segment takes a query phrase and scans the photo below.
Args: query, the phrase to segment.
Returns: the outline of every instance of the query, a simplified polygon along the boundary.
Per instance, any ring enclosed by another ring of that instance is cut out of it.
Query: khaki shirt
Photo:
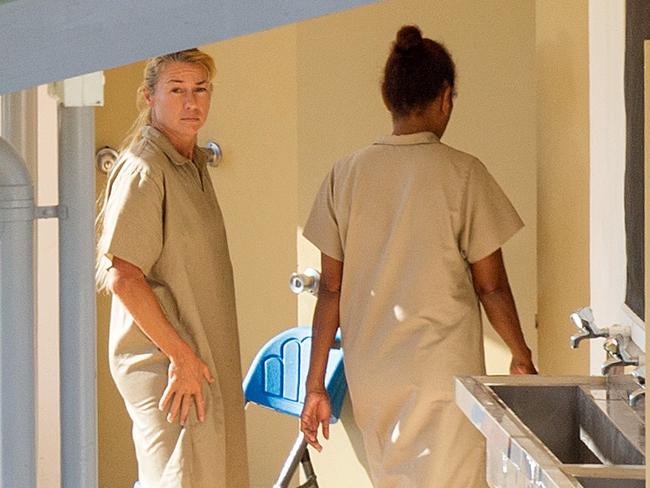
[[[144,488],[183,487],[194,488],[247,487],[248,481],[239,345],[232,270],[223,219],[206,166],[206,155],[196,147],[192,161],[180,155],[166,137],[153,127],[147,126],[142,130],[142,140],[119,158],[107,184],[103,234],[100,243],[100,251],[110,259],[116,256],[139,267],[156,296],[168,320],[201,359],[206,362],[216,381],[205,386],[206,420],[199,424],[192,406],[187,427],[166,423],[165,412],[158,412],[157,404],[167,383],[168,359],[142,332],[117,297],[113,298],[110,327],[109,352],[111,371],[134,423],[133,433],[138,459],[140,481]]]
[[[506,196],[479,160],[441,143],[432,132],[388,136],[336,163],[320,188],[303,234],[328,256],[344,262],[340,304],[340,316],[346,372],[355,418],[363,434],[375,487],[463,487],[484,486],[482,467],[482,439],[454,404],[453,377],[457,375],[479,375],[485,372],[480,307],[472,282],[469,265],[498,250],[523,224]]]

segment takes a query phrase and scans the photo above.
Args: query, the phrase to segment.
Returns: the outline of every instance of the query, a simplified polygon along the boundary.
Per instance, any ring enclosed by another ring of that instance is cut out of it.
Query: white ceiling
[[[5,2],[0,1],[0,94],[12,92],[28,87],[125,64],[155,55],[209,43],[374,2],[370,0],[137,0],[17,0]]]

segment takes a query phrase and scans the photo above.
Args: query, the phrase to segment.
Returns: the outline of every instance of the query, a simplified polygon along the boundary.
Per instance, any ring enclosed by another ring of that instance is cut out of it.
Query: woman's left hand
[[[534,374],[538,374],[536,369],[531,359],[529,358],[519,358],[513,357],[510,366],[510,374],[515,375]]]

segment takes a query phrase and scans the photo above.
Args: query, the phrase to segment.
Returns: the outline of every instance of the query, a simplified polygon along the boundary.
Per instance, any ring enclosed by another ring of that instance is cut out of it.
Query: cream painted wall
[[[528,342],[535,352],[537,344],[535,321],[537,287],[536,254],[537,203],[536,194],[535,71],[535,5],[531,2],[510,1],[392,0],[298,24],[298,135],[299,223],[304,223],[319,185],[335,160],[391,130],[390,117],[382,103],[379,87],[382,70],[391,42],[400,26],[407,23],[417,23],[427,36],[443,41],[451,51],[458,68],[458,96],[449,128],[442,141],[480,157],[512,200],[527,225],[504,249],[507,266]],[[350,407],[346,404],[342,413],[342,423],[336,424],[322,454],[312,456],[322,486],[369,487],[358,430],[354,424]],[[488,371],[505,373],[508,369],[509,354],[490,326],[486,325],[486,343]],[[309,266],[319,268],[319,255],[311,244],[298,237],[300,269]],[[300,300],[300,323],[310,324],[314,298],[307,296]]]
[[[631,323],[621,306],[625,303],[626,284],[626,249],[624,195],[624,181],[626,161],[626,129],[624,83],[625,45],[625,4],[623,0],[605,2],[589,0],[589,27],[590,171],[590,302],[597,324],[604,327],[616,323]],[[582,346],[590,348],[590,373],[600,375],[600,366],[606,358],[602,345],[604,339],[590,341]]]
[[[567,316],[574,310],[588,304],[590,299],[589,268],[589,67],[588,28],[588,1],[538,0],[536,4],[537,120],[538,233],[537,238],[538,268],[538,318],[539,364],[542,372],[548,374],[588,374],[588,347],[573,350],[568,349],[568,338],[572,332]]]

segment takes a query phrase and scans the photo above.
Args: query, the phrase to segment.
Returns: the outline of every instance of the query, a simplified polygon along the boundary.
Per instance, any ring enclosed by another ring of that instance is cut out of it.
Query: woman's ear
[[[152,107],[153,102],[152,101],[152,94],[148,88],[144,88],[142,94],[143,92],[143,97],[148,107]]]
[[[443,89],[442,98],[442,110],[445,115],[449,116],[453,108],[453,102],[454,90],[452,86],[446,83]]]

